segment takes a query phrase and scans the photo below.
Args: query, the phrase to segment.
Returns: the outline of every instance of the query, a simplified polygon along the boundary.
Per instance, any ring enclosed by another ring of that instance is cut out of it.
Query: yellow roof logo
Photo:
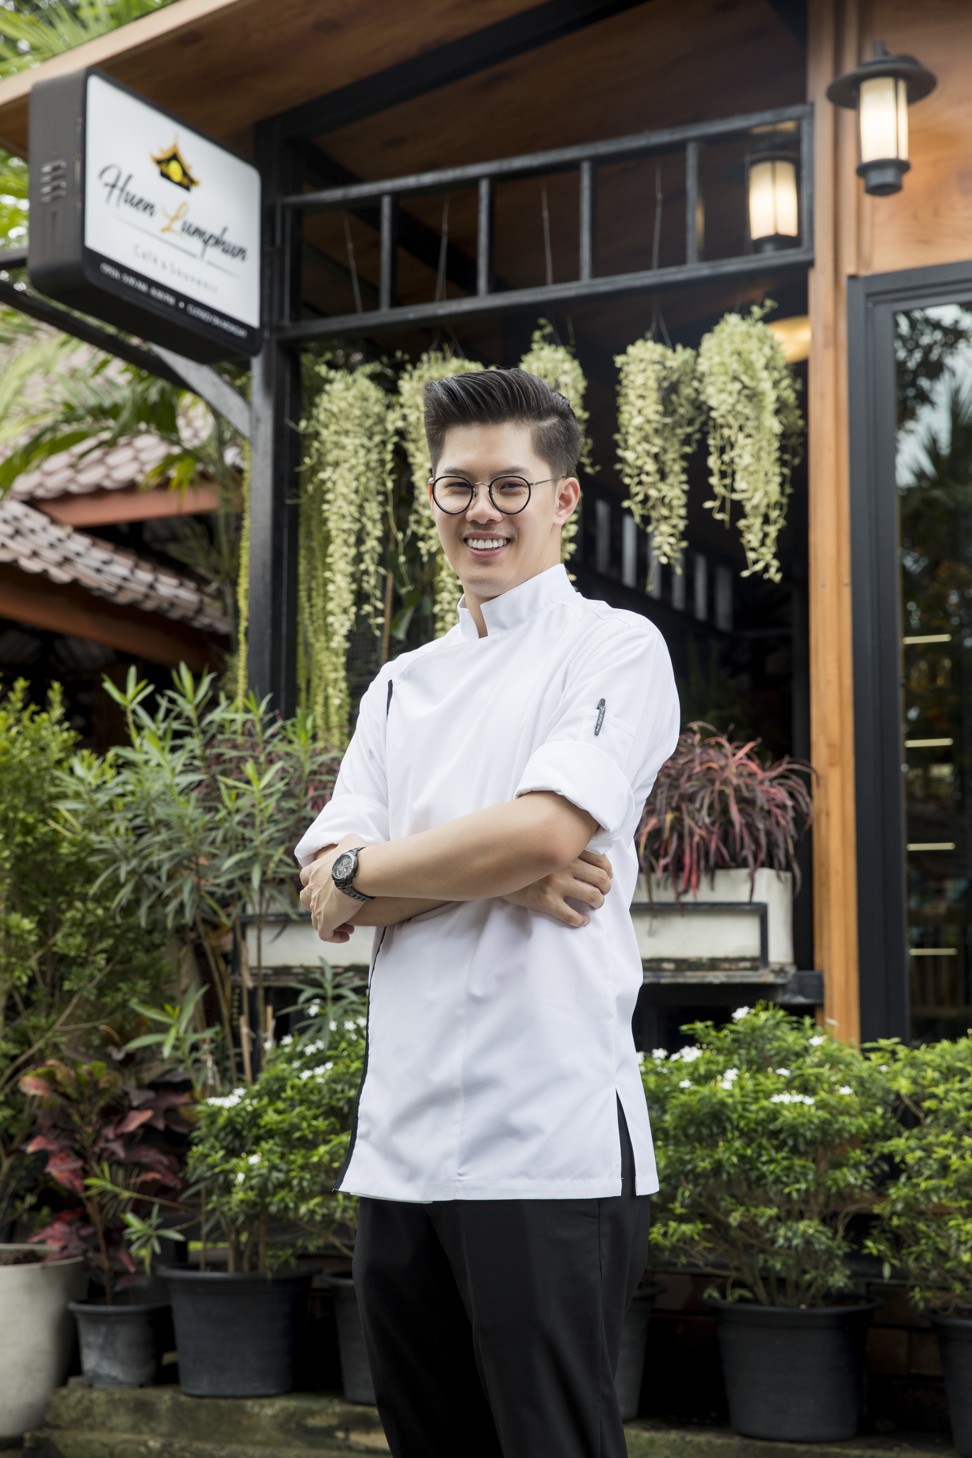
[[[158,154],[151,154],[151,159],[157,166],[162,176],[187,192],[199,185],[199,179],[193,176],[189,167],[181,153],[176,140],[170,148]]]

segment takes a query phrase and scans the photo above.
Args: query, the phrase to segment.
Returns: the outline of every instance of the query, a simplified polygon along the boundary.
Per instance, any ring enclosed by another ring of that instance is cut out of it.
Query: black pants
[[[623,1317],[646,1263],[650,1199],[635,1196],[632,1149],[620,1111],[624,1192],[619,1197],[572,1200],[468,1200],[421,1204],[361,1199],[354,1274],[381,1418],[394,1458],[550,1458],[624,1458],[626,1447],[614,1386]]]

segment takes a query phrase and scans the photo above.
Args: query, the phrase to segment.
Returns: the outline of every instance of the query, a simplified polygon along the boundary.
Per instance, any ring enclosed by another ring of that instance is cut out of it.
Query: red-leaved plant
[[[648,876],[670,877],[676,900],[697,891],[702,877],[723,869],[749,869],[752,888],[757,870],[764,868],[793,872],[796,890],[801,882],[795,850],[812,817],[811,783],[815,772],[810,765],[787,756],[767,764],[758,757],[759,739],[736,744],[704,722],[692,723],[681,735],[674,753],[660,771],[642,816],[637,835],[641,863]]]
[[[164,1194],[167,1203],[184,1187],[177,1156],[163,1145],[168,1130],[183,1134],[189,1129],[180,1112],[190,1095],[175,1088],[140,1087],[103,1060],[51,1060],[20,1079],[20,1090],[37,1099],[36,1131],[26,1147],[28,1153],[41,1152],[47,1155],[46,1174],[78,1202],[61,1211],[52,1223],[31,1238],[53,1247],[52,1259],[80,1255],[110,1304],[116,1292],[136,1281],[136,1264],[125,1243],[126,1214],[140,1215]]]

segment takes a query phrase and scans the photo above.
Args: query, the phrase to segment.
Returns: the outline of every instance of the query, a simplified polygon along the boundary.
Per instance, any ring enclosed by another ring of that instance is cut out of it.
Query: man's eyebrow
[[[512,465],[493,472],[491,476],[484,479],[494,480],[501,475],[519,475],[526,478],[527,468],[521,465]],[[437,475],[449,475],[462,476],[467,478],[471,475],[470,471],[464,468],[448,466],[440,466]]]

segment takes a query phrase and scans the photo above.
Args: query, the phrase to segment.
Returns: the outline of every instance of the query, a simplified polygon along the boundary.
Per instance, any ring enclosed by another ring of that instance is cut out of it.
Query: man
[[[560,563],[562,529],[578,503],[579,427],[567,402],[530,374],[515,369],[463,374],[426,387],[426,427],[432,463],[430,501],[444,552],[464,587],[456,626],[442,638],[387,664],[368,689],[331,801],[298,845],[304,903],[324,941],[345,941],[355,923],[381,926],[372,963],[367,1059],[351,1148],[338,1188],[361,1196],[354,1271],[382,1422],[395,1458],[617,1458],[626,1451],[613,1383],[622,1319],[645,1263],[650,1195],[657,1189],[650,1130],[630,1026],[642,969],[628,909],[637,871],[633,836],[645,797],[678,737],[678,706],[667,650],[650,621],[580,597]]]

